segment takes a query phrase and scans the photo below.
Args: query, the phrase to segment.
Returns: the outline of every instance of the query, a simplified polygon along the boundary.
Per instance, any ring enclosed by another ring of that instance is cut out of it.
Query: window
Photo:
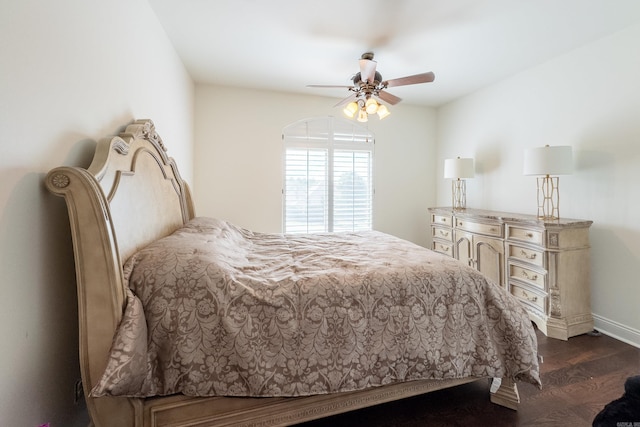
[[[286,127],[283,132],[284,148],[284,233],[303,233],[368,230],[372,229],[373,177],[372,173],[374,138],[372,133],[352,122],[331,117],[323,117],[300,121]]]

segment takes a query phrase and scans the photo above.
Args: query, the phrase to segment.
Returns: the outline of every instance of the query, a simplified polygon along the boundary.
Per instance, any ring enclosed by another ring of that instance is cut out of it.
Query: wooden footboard
[[[124,426],[147,427],[162,427],[267,426],[286,426],[342,413],[375,405],[435,391],[475,381],[486,381],[486,379],[468,378],[452,380],[424,380],[393,384],[354,392],[289,398],[242,398],[222,397],[196,398],[184,396],[175,396],[141,399],[103,398],[93,399],[100,413],[100,419],[94,419],[94,427],[120,427]],[[512,409],[517,409],[519,399],[516,385],[510,382],[499,380],[494,382],[497,391],[491,393],[491,401]]]

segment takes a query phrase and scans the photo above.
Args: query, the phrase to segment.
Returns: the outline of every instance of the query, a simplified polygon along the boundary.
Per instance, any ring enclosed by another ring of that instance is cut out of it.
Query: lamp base
[[[466,209],[466,181],[459,179],[452,180],[452,206],[454,210],[462,210]]]
[[[538,209],[537,213],[538,219],[547,220],[559,220],[559,177],[551,177],[547,174],[546,176],[537,178],[537,197]]]

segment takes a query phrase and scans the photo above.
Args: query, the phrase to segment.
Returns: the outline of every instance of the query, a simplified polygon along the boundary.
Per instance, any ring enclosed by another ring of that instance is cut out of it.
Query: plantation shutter
[[[328,222],[328,154],[327,150],[317,149],[286,149],[285,172],[285,214],[285,233],[309,233],[326,231]]]
[[[372,226],[372,212],[371,158],[371,153],[366,151],[357,151],[335,150],[333,165],[333,213],[333,231],[347,231],[370,230]]]

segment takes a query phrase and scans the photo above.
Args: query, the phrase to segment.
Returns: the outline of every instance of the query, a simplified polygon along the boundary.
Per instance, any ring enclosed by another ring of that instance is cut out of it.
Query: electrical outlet
[[[74,404],[78,404],[84,397],[83,387],[82,380],[77,380],[74,386]]]

